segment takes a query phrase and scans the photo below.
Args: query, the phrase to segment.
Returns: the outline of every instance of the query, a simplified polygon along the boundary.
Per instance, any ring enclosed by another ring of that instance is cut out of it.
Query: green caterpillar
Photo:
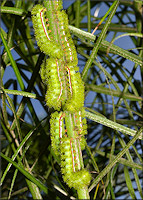
[[[53,107],[55,110],[59,110],[63,107],[63,110],[67,110],[73,112],[75,112],[79,110],[83,107],[84,103],[84,86],[79,72],[75,72],[78,70],[78,67],[70,66],[70,69],[68,66],[64,65],[65,63],[61,60],[50,58],[43,62],[41,66],[41,77],[43,81],[47,86],[48,87],[46,97],[46,103],[49,107]]]
[[[50,125],[50,129],[51,137],[52,147],[55,152],[55,154],[60,155],[59,147],[60,145],[60,143],[61,137],[62,139],[65,134],[64,121],[64,114],[62,112],[58,113],[59,112],[53,112],[55,113],[51,114]]]
[[[53,38],[59,45],[60,43],[61,48],[63,51],[64,56],[63,54],[64,59],[67,63],[72,62],[76,66],[78,62],[76,50],[69,31],[68,24],[68,18],[64,10],[61,11],[62,7],[61,6],[61,1],[44,1],[44,5],[47,9],[46,15],[47,17],[52,23],[49,24]],[[58,8],[58,9],[55,8],[59,7]]]
[[[74,149],[74,145],[72,139],[66,138],[65,138],[61,140],[61,147],[60,145],[61,151],[61,170],[63,174],[63,178],[66,183],[67,183],[69,187],[73,187],[76,189],[82,188],[83,187],[88,186],[91,180],[91,176],[87,170],[83,169],[82,170],[81,164],[79,160],[78,153],[76,153]]]
[[[39,46],[41,51],[48,55],[53,57],[60,58],[62,56],[62,52],[60,46],[58,45],[53,41],[52,42],[51,34],[51,30],[48,28],[49,24],[47,24],[46,18],[45,14],[46,8],[45,8],[41,5],[37,4],[32,10],[31,15],[32,13],[32,18],[33,26],[35,31],[35,35],[37,42],[38,46]]]
[[[64,67],[63,63],[58,60],[59,59],[50,58],[43,62],[43,63],[41,66],[41,73],[40,71],[41,77],[42,79],[45,84],[48,85],[47,88],[46,99],[46,103],[49,107],[53,107],[56,110],[60,110],[62,106],[63,105],[65,104],[67,97],[68,86],[64,78],[65,71],[64,68],[61,72],[61,67],[65,68]]]

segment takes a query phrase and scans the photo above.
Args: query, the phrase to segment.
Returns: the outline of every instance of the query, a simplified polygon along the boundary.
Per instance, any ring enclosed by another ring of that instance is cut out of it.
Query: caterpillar
[[[84,187],[88,185],[90,185],[89,184],[91,180],[91,176],[87,170],[81,168],[84,166],[81,166],[80,159],[78,155],[80,155],[75,151],[76,147],[74,150],[74,143],[76,140],[75,141],[71,138],[72,139],[66,138],[62,138],[61,143],[61,144],[60,148],[62,153],[61,154],[61,169],[63,176],[64,181],[67,183],[70,188],[73,187],[76,189]]]
[[[70,67],[70,70],[68,66],[65,67],[63,62],[62,59],[60,60],[52,58],[45,60],[41,66],[40,74],[43,81],[47,86],[46,101],[47,106],[52,107],[56,110],[60,110],[62,106],[63,110],[67,110],[71,112],[75,112],[79,110],[83,107],[84,103],[84,86],[80,76],[80,73],[76,71],[78,67]]]
[[[64,52],[64,58],[67,63],[72,62],[73,62],[74,65],[77,65],[78,61],[77,57],[77,53],[73,42],[69,31],[68,24],[68,19],[67,15],[63,9],[61,12],[62,6],[62,1],[60,0],[56,1],[44,1],[44,5],[48,12],[46,12],[46,14],[47,18],[51,20],[53,23],[52,22],[49,26],[52,31],[54,40],[58,43],[59,43],[61,47]]]
[[[64,136],[65,132],[63,119],[64,115],[62,112],[58,113],[59,112],[55,112],[51,114],[50,125],[50,129],[51,137],[52,147],[55,152],[56,156],[57,155],[61,154],[59,152],[60,139]]]
[[[38,45],[41,51],[50,56],[58,58],[62,57],[62,52],[59,44],[58,46],[53,40],[52,42],[51,31],[48,27],[49,27],[48,19],[46,19],[46,14],[45,16],[46,9],[42,5],[38,4],[37,5],[33,7],[31,14],[32,14],[32,18],[33,26],[35,31],[35,35],[37,42]]]
[[[72,173],[80,170],[82,166],[77,148],[77,147],[78,146],[76,145],[80,145],[80,143],[77,144],[77,142],[77,140],[72,138],[64,137],[66,138],[61,138],[61,143],[60,147],[61,155],[61,166],[62,170],[61,168],[62,173],[66,176],[69,176],[71,172]],[[80,148],[79,146],[78,147],[79,148]]]
[[[66,14],[64,10],[60,11],[62,12],[58,11],[56,14],[56,16],[58,20],[58,30],[60,41],[61,46],[64,52],[64,58],[66,62],[66,63],[70,63],[71,61],[72,65],[76,66],[78,62],[76,48],[75,50],[75,46],[71,37],[68,27],[68,19]]]
[[[81,81],[81,77],[80,73],[75,71],[73,66],[69,66],[70,71],[70,75],[72,88],[72,94],[70,98],[69,97],[65,105],[64,110],[69,110],[67,111],[75,112],[81,110],[81,109],[84,105],[84,85],[82,79]]]
[[[47,106],[52,107],[56,110],[60,110],[63,104],[64,105],[65,103],[67,98],[68,86],[66,82],[65,83],[64,74],[65,74],[63,62],[62,64],[61,60],[50,58],[46,60],[45,59],[41,67],[40,73],[43,81],[47,86],[46,98],[46,102]],[[61,69],[63,65],[63,70],[61,70]]]

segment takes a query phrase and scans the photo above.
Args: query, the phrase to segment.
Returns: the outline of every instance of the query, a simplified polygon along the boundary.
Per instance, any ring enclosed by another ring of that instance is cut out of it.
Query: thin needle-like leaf
[[[13,58],[11,53],[7,45],[6,40],[5,40],[2,32],[0,33],[1,35],[2,41],[8,54],[10,61],[16,76],[20,86],[21,90],[24,90],[24,85],[19,71],[15,61]]]
[[[40,188],[41,188],[41,190],[47,194],[48,190],[46,186],[41,183],[41,182],[28,172],[21,166],[19,166],[16,162],[12,161],[9,157],[6,156],[2,153],[0,153],[1,156],[6,160],[14,165],[23,175],[34,183]]]
[[[137,133],[132,139],[133,140],[130,140],[120,153],[118,153],[115,160],[114,160],[105,167],[95,179],[91,185],[89,189],[90,192],[104,176],[108,173],[111,169],[118,161],[126,152],[130,147],[131,146],[133,145],[136,140],[137,140],[141,133],[143,133],[143,128],[141,128]]]
[[[91,113],[86,111],[85,114],[86,112],[86,117],[87,117],[92,120],[96,122],[106,126],[113,129],[129,135],[134,136],[135,136],[137,132],[131,129],[117,123],[112,121],[105,118]],[[142,141],[143,137],[143,133],[141,133],[138,138],[139,139],[141,139]]]

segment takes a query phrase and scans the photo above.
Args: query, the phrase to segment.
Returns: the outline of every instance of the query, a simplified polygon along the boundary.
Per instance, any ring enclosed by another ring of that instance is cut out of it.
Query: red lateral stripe
[[[65,114],[61,114],[60,118],[59,119],[59,138],[62,138],[62,122],[63,124],[62,119],[64,115]]]
[[[68,66],[66,66],[68,72],[69,82],[71,95],[73,95],[72,88],[71,77],[70,70]]]
[[[46,36],[49,41],[50,39],[47,32],[46,27],[44,23],[43,17],[43,13],[42,13],[45,9],[45,8],[41,10],[40,13],[40,17],[43,28]]]

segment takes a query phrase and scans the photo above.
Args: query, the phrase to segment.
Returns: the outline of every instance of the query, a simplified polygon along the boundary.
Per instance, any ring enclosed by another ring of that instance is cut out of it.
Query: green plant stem
[[[67,133],[69,137],[74,138],[74,131],[73,130],[74,126],[73,128],[72,118],[72,114],[68,112],[66,112],[65,115],[66,115],[65,118],[65,122],[67,130]]]
[[[89,188],[85,187],[77,190],[78,195],[78,199],[90,199],[88,189]]]

